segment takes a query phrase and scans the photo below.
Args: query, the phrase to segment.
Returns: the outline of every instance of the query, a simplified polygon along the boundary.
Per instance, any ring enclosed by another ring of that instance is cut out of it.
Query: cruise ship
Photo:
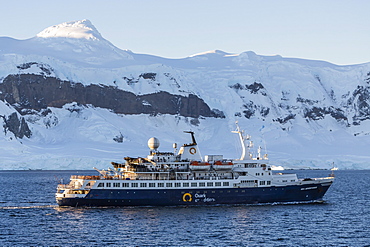
[[[298,178],[296,174],[275,173],[268,164],[268,155],[261,155],[261,147],[254,155],[251,151],[253,144],[251,137],[247,135],[237,125],[237,129],[233,132],[239,135],[242,148],[242,153],[240,159],[227,159],[220,155],[211,155],[201,156],[195,139],[194,132],[186,131],[191,137],[191,143],[182,145],[177,151],[177,145],[174,143],[174,152],[162,152],[158,150],[160,144],[158,139],[153,137],[148,140],[149,154],[145,157],[125,157],[122,163],[112,162],[112,168],[101,170],[95,168],[98,172],[96,176],[72,175],[68,184],[58,184],[55,201],[61,206],[157,206],[237,204],[275,203],[320,201],[334,181],[334,177],[312,178]]]

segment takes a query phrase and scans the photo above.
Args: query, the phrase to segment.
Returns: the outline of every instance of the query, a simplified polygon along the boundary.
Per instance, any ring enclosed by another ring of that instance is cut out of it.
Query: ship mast
[[[237,121],[236,120],[236,124],[237,128],[236,131],[232,131],[232,133],[236,133],[240,136],[239,137],[242,147],[242,153],[240,159],[240,160],[244,160],[245,159],[246,151],[245,140],[251,138],[248,136],[243,136],[244,131],[240,130],[240,128]]]

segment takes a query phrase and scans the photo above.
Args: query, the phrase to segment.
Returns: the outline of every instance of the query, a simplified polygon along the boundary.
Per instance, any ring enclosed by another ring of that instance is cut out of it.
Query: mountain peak
[[[81,38],[89,40],[101,40],[103,39],[101,35],[92,23],[89,20],[85,19],[83,20],[75,21],[62,23],[62,24],[52,26],[45,29],[36,35],[37,37],[46,38],[52,38],[59,37],[68,38],[81,39]]]
[[[220,50],[212,50],[208,51],[200,53],[194,54],[188,57],[195,57],[199,56],[210,55],[225,56],[229,55],[231,54]]]

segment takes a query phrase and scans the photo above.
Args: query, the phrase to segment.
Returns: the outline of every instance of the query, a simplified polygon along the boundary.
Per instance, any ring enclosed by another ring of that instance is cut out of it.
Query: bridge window
[[[149,183],[149,187],[155,187],[155,183]]]
[[[113,183],[113,187],[120,187],[120,183]]]
[[[221,182],[215,182],[215,186],[221,186]]]
[[[191,183],[191,187],[197,187],[197,183]]]
[[[104,183],[99,183],[97,187],[104,187]]]
[[[223,186],[229,186],[229,182],[223,182]]]
[[[205,187],[205,182],[200,182],[199,185],[199,187]]]
[[[164,187],[164,183],[158,183],[158,187]]]
[[[189,187],[189,183],[183,183],[183,187]]]
[[[138,187],[138,183],[133,183],[132,182],[131,187]]]
[[[147,187],[147,183],[140,183],[140,187]]]
[[[106,187],[111,187],[111,183],[106,183]]]

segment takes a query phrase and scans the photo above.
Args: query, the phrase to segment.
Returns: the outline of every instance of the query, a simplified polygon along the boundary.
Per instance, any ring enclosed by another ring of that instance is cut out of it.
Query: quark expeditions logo
[[[190,193],[184,193],[182,197],[182,200],[185,202],[193,202],[191,201],[198,202],[214,202],[216,201],[215,198],[211,198],[207,197],[205,193],[201,194],[199,193],[195,193],[194,196]]]
[[[192,195],[190,193],[186,193],[182,195],[184,196],[182,198],[184,202],[191,202],[192,200]]]

